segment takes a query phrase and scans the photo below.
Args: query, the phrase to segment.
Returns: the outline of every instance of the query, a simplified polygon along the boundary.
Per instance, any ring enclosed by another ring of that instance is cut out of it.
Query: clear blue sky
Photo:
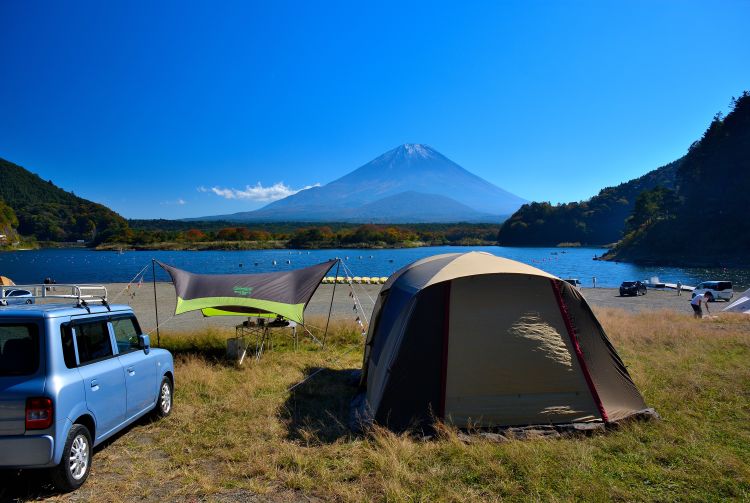
[[[536,2],[282,2],[46,2],[0,1],[0,155],[79,195],[101,202],[130,218],[175,218],[249,210],[263,205],[263,198],[335,179],[401,143],[427,143],[472,172],[527,199],[557,202],[590,198],[603,187],[633,178],[681,156],[718,111],[726,112],[730,98],[750,88],[750,1]]]

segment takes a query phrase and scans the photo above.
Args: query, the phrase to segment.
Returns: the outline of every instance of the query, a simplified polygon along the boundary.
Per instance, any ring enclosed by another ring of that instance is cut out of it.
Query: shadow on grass
[[[315,443],[332,443],[340,439],[356,436],[348,427],[351,401],[357,392],[360,372],[358,369],[335,369],[315,367],[310,367],[305,370],[305,382],[292,390],[282,409],[282,418],[287,424],[289,439]]]
[[[184,357],[198,357],[210,363],[226,367],[240,368],[238,357],[232,357],[227,354],[227,341],[230,334],[225,334],[214,332],[210,332],[206,334],[188,334],[181,336],[172,334],[162,337],[162,343],[161,348],[170,351],[175,358]],[[294,347],[291,338],[283,337],[278,333],[274,333],[271,340],[266,342],[262,347],[261,358],[262,354],[273,351],[282,352],[293,351]],[[247,346],[240,349],[246,349],[244,361],[249,362],[257,358],[257,340],[248,338],[245,342]],[[305,343],[301,340],[300,344]]]
[[[229,359],[227,358],[225,349],[186,348],[173,349],[171,348],[164,348],[169,350],[175,358],[180,356],[185,357],[196,356],[216,364],[225,364],[229,365],[234,363]]]
[[[63,494],[55,488],[51,480],[49,469],[16,469],[14,470],[0,470],[0,503],[31,501],[49,498]],[[158,420],[152,414],[146,414],[94,448],[94,455],[92,459],[92,466],[96,464],[96,454],[106,449],[124,435],[129,434],[135,427],[147,425]]]

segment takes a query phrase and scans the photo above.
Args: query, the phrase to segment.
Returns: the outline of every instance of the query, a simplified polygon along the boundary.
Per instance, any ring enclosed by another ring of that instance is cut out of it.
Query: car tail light
[[[32,430],[47,429],[52,425],[53,417],[53,409],[52,400],[48,398],[28,398],[26,404],[25,426],[27,430]]]

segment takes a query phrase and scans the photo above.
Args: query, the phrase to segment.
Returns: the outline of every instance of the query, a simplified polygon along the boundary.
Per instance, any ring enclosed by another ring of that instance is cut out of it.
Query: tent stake
[[[340,263],[341,265],[341,259],[337,257],[337,267],[336,272],[334,278],[334,283],[332,293],[331,302],[329,307],[329,311],[323,338],[322,347],[325,348],[326,341],[327,337],[327,333],[331,316],[332,307],[334,300],[335,293]]]
[[[154,298],[154,302],[156,322],[157,342],[157,347],[160,347],[160,336],[159,327],[158,308],[156,286],[155,263],[155,259],[152,258],[152,272],[153,278]]]

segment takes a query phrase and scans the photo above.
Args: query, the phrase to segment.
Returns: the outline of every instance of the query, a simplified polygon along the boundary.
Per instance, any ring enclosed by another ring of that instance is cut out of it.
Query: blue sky
[[[586,199],[605,186],[621,183],[677,158],[702,134],[716,111],[726,112],[730,98],[750,88],[750,1],[701,2],[675,1],[651,2],[195,2],[33,2],[5,0],[0,5],[0,155],[77,194],[105,204],[129,218],[180,218],[254,209],[291,190],[334,180],[401,143],[427,143],[469,170],[524,198],[556,202]]]

